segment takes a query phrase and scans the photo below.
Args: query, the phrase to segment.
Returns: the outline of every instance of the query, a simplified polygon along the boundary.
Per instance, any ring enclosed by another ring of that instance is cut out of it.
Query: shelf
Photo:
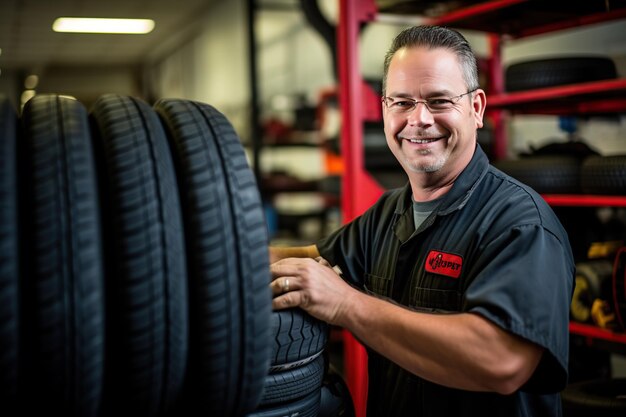
[[[569,114],[626,112],[626,78],[613,79],[551,87],[539,89],[490,95],[488,99],[488,105],[490,109],[506,109],[517,113],[540,114],[553,114],[564,115]]]
[[[478,4],[468,1],[450,3],[454,10],[447,10],[445,3],[437,2],[378,1],[379,13],[388,14],[410,14],[430,17],[428,24],[448,26],[460,29],[466,29],[502,35],[507,35],[511,38],[519,38],[620,19],[626,18],[626,1],[621,0],[574,2],[565,4],[557,2],[545,2],[522,0],[500,0],[496,1],[485,1]]]
[[[626,333],[619,333],[597,327],[597,326],[588,325],[576,322],[570,322],[569,326],[570,334],[587,338],[587,345],[596,345],[600,342],[609,342],[613,348],[612,350],[621,353],[626,353]]]
[[[547,203],[552,206],[597,207],[611,206],[616,207],[626,207],[626,196],[616,196],[594,195],[572,195],[544,194],[542,196]]]

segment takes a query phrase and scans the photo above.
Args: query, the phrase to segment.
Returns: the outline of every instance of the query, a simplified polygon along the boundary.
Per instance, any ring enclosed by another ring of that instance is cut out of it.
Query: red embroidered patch
[[[426,271],[451,277],[456,279],[460,276],[462,267],[462,257],[458,255],[432,250],[431,250],[426,259],[425,266]]]

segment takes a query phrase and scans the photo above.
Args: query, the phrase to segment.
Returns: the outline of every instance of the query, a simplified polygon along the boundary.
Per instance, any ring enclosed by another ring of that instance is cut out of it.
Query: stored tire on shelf
[[[14,107],[6,96],[0,94],[0,403],[6,413],[10,416],[15,412],[15,404],[17,392],[18,363],[19,341],[18,337],[19,321],[18,281],[19,275],[18,257],[19,253],[18,233],[17,184],[16,148],[17,130],[17,115]]]
[[[493,162],[494,166],[504,172],[521,182],[531,187],[539,193],[580,193],[580,172],[581,162],[579,158],[566,156],[542,155],[540,156],[533,156],[512,160],[501,160]]]
[[[104,314],[103,261],[95,166],[86,110],[77,100],[54,95],[37,95],[26,103],[21,117],[23,132],[18,162],[23,163],[20,189],[24,196],[22,228],[20,232],[25,242],[23,271],[21,275],[22,297],[21,324],[23,335],[20,353],[20,410],[25,415],[45,415],[52,410],[59,415],[97,416],[101,399],[104,358]]]
[[[259,406],[262,407],[274,404],[290,402],[303,397],[321,388],[325,370],[325,359],[324,355],[319,355],[315,360],[302,366],[281,372],[268,374],[265,379],[263,395]]]
[[[316,356],[321,354],[327,343],[329,329],[328,324],[313,317],[303,310],[298,308],[272,311],[270,326],[274,340],[272,344],[270,372],[277,372],[303,365],[314,360]]]
[[[619,379],[585,381],[568,385],[561,394],[563,407],[563,417],[623,417],[626,413],[626,379]]]
[[[153,416],[168,410],[176,400],[182,389],[188,345],[187,282],[182,220],[175,173],[164,130],[157,115],[149,105],[135,98],[109,94],[101,96],[94,105],[91,111],[96,139],[96,147],[101,177],[101,200],[105,218],[105,245],[107,273],[106,291],[107,301],[107,344],[106,357],[107,369],[103,396],[105,415],[130,415]]]
[[[592,156],[585,159],[582,164],[581,171],[581,177],[582,189],[583,193],[596,194],[621,195],[626,193],[626,155],[615,155],[611,156]]]
[[[609,57],[559,57],[515,63],[508,66],[505,70],[505,88],[508,92],[533,89],[577,83],[616,78],[618,74],[614,63]]]
[[[212,106],[192,101],[167,99],[156,102],[155,107],[166,127],[179,179],[179,187],[184,213],[190,281],[190,330],[191,344],[189,374],[186,392],[190,397],[185,401],[192,411],[198,410],[201,415],[218,415],[239,416],[255,409],[261,398],[264,380],[269,368],[269,349],[271,338],[269,326],[271,307],[268,238],[261,200],[253,173],[250,169],[240,140],[227,119]]]
[[[307,396],[301,399],[288,403],[279,404],[262,408],[260,408],[249,414],[245,417],[299,417],[317,417],[320,405],[321,393],[321,389],[318,389]]]
[[[580,262],[576,264],[575,287],[570,310],[573,320],[580,322],[591,322],[591,309],[593,302],[597,299],[609,300],[610,295],[605,289],[611,281],[613,266],[611,261],[607,260],[593,260],[595,261]]]
[[[613,270],[612,283],[613,301],[615,313],[622,330],[626,330],[626,246],[617,252],[614,264]]]

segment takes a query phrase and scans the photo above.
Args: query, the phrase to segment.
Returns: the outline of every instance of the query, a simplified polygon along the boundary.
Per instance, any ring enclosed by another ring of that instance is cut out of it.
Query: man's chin
[[[415,161],[405,160],[405,167],[410,171],[416,173],[430,173],[439,171],[445,163],[445,159],[438,159],[440,160],[424,161]]]

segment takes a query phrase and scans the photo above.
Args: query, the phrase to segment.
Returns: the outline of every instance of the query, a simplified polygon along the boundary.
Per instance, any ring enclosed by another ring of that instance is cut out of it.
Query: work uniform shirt
[[[569,309],[575,269],[567,234],[551,209],[536,192],[491,166],[478,145],[471,161],[439,204],[418,228],[414,229],[410,186],[386,192],[367,212],[316,244],[320,254],[343,271],[344,278],[366,292],[392,300],[415,310],[437,314],[466,313],[479,314],[504,329],[545,348],[540,364],[531,378],[519,391],[511,395],[472,392],[445,387],[422,379],[406,371],[373,350],[368,350],[369,363],[368,416],[557,416],[561,414],[559,391],[565,387],[567,379]]]

